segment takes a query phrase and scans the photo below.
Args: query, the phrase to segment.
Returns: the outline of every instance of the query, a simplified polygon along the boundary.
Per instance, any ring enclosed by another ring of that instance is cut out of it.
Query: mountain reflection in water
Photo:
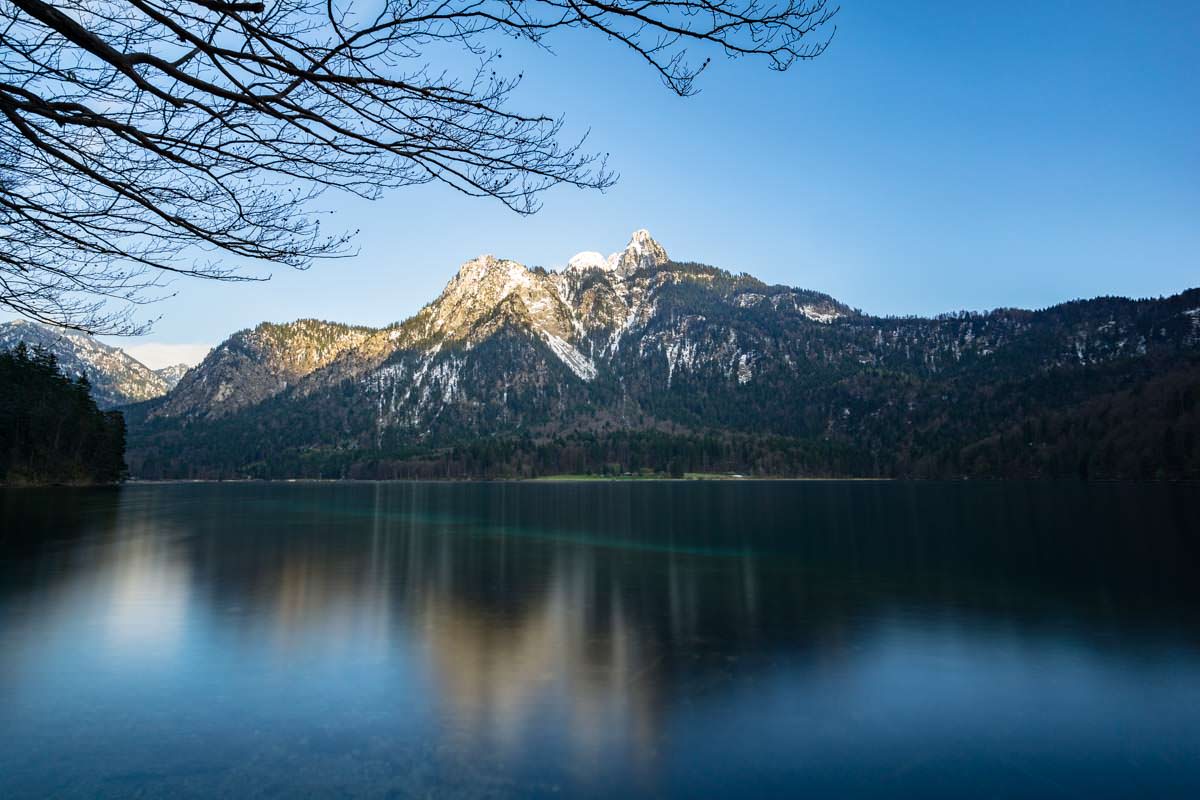
[[[972,792],[1050,796],[1191,796],[1200,789],[1200,564],[1195,516],[1200,486],[1166,485],[845,483],[320,484],[134,485],[117,490],[35,490],[0,492],[0,796],[396,796],[584,795],[773,796],[811,792],[843,797],[960,796]]]

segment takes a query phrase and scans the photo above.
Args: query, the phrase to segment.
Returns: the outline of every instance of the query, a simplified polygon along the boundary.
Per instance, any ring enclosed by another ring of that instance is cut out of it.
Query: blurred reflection
[[[103,565],[97,565],[97,583],[109,585],[105,616],[106,642],[113,655],[139,659],[170,656],[182,643],[191,587],[190,562],[172,546],[171,539],[162,529],[156,530],[147,519],[140,524],[122,526]]]
[[[1200,605],[1200,561],[1193,517],[1200,489],[1185,485],[789,483],[599,484],[350,484],[129,486],[118,492],[0,492],[0,698],[24,703],[0,714],[0,750],[47,712],[38,705],[72,685],[83,703],[116,702],[117,677],[65,671],[63,663],[95,663],[143,693],[153,678],[176,709],[230,736],[249,736],[285,719],[288,748],[327,742],[319,757],[366,757],[402,735],[441,741],[431,758],[502,758],[513,786],[553,786],[566,775],[584,785],[654,792],[658,781],[680,780],[666,754],[702,733],[678,726],[708,709],[726,721],[752,712],[761,748],[808,745],[816,754],[833,742],[912,737],[898,718],[846,717],[845,729],[820,716],[793,730],[783,719],[805,719],[835,696],[843,710],[869,698],[859,676],[881,670],[888,680],[922,681],[912,664],[943,664],[993,644],[1001,654],[1069,651],[1111,665],[1182,654],[1194,665]],[[212,720],[191,705],[202,695],[224,711]]]

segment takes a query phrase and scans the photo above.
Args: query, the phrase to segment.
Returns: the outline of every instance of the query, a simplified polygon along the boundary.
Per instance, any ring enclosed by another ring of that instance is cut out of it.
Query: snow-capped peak
[[[607,269],[607,262],[605,258],[601,253],[594,251],[584,251],[578,253],[569,260],[567,264],[567,270]]]
[[[665,249],[644,229],[639,229],[632,234],[628,244],[624,250],[610,255],[606,258],[596,251],[585,251],[578,253],[569,260],[564,272],[581,272],[591,270],[600,270],[617,273],[620,277],[627,277],[636,271],[666,263],[669,259]]]

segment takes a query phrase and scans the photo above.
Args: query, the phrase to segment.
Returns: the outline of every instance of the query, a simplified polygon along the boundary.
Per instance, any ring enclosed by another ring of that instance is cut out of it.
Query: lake
[[[1200,486],[1194,484],[797,482],[728,482],[163,484],[104,489],[0,489],[0,797],[596,797],[1061,798],[1200,797]]]

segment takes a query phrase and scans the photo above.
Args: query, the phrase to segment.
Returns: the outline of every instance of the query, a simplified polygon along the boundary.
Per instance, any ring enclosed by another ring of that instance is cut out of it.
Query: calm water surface
[[[133,485],[111,490],[0,491],[0,798],[27,797],[882,797],[1200,798],[1200,486],[1103,484],[701,483],[327,484]]]

